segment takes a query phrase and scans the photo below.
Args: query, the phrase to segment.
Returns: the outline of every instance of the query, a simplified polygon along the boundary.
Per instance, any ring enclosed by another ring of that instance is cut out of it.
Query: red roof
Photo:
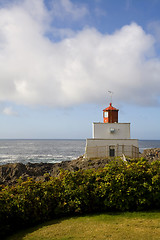
[[[113,107],[112,104],[113,103],[110,103],[109,107],[106,108],[102,111],[114,110],[119,111],[119,110]]]

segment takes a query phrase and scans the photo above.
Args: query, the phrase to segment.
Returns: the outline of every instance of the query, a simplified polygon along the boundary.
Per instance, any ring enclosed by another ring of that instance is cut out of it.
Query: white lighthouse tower
[[[85,158],[89,159],[96,158],[113,157],[120,156],[124,155],[132,158],[137,158],[139,155],[138,139],[131,139],[130,136],[130,123],[118,123],[118,112],[119,110],[112,106],[111,102],[109,106],[103,110],[103,123],[98,122],[98,123],[94,122],[93,125],[93,130],[92,135],[94,136],[90,139],[87,139],[86,141]]]

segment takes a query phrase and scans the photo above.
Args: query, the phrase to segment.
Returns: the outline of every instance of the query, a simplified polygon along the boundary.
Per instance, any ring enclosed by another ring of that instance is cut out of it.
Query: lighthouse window
[[[107,118],[108,116],[108,112],[104,112],[104,117]]]

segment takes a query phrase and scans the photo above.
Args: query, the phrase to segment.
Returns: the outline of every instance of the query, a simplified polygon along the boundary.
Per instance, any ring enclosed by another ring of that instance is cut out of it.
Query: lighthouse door
[[[114,157],[115,155],[115,146],[110,146],[109,149],[109,155],[110,157]]]

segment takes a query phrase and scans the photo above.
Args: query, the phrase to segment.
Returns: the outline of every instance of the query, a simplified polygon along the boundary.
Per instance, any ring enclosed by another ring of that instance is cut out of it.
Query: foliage
[[[155,161],[150,163],[143,158],[139,160],[132,160],[126,163],[120,160],[114,160],[106,165],[106,167],[96,170],[80,170],[76,172],[65,171],[61,171],[60,175],[56,178],[50,178],[50,180],[45,182],[36,182],[30,179],[24,182],[20,179],[15,186],[0,186],[0,238],[15,230],[34,225],[57,217],[61,215],[77,214],[81,213],[91,213],[99,211],[126,211],[155,209],[159,209],[160,203],[160,161]]]

